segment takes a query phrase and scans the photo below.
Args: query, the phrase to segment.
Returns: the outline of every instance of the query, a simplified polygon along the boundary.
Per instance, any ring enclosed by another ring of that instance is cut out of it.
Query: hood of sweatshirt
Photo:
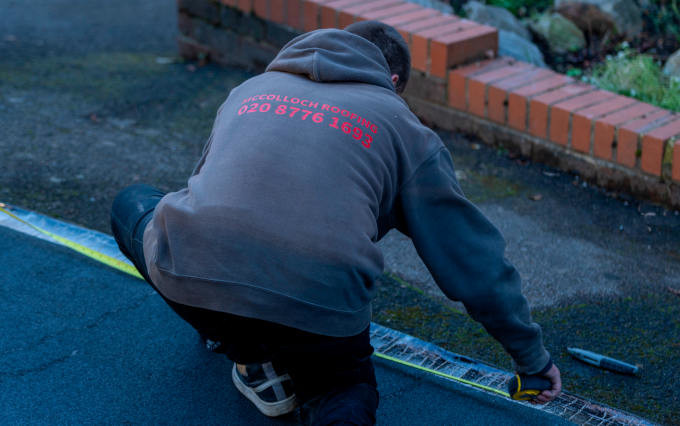
[[[339,29],[322,29],[303,34],[295,38],[285,45],[265,71],[277,71],[303,75],[314,81],[323,82],[356,82],[381,86],[394,91],[389,67],[380,49],[374,44],[360,36]]]

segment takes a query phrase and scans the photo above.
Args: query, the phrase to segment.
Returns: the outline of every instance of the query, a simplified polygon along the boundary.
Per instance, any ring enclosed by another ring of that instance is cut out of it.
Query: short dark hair
[[[399,77],[396,87],[396,91],[400,94],[404,90],[409,78],[411,65],[410,53],[407,44],[399,32],[391,26],[378,21],[363,21],[349,25],[344,30],[360,36],[370,41],[380,49],[387,62],[392,74],[397,74]]]

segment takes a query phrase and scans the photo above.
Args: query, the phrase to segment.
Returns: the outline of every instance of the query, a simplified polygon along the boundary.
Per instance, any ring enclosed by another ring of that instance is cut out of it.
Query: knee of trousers
[[[111,212],[111,221],[131,233],[135,232],[135,227],[144,216],[154,209],[165,193],[149,185],[143,184],[136,184],[127,187],[118,193],[113,202]]]

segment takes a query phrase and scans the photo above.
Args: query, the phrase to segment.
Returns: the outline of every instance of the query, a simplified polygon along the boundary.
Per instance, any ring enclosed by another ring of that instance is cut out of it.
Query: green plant
[[[525,17],[537,12],[541,12],[552,6],[554,0],[538,0],[534,1],[516,0],[487,0],[487,4],[504,8],[508,10],[516,16],[521,17]]]
[[[601,88],[634,98],[664,108],[674,111],[680,111],[680,81],[670,78],[662,73],[660,65],[651,56],[637,53],[631,50],[624,44],[616,56],[608,56],[605,62],[593,68],[591,76],[584,79]]]
[[[649,18],[652,27],[652,31],[656,34],[665,34],[668,36],[674,36],[680,43],[680,5],[678,0],[652,0],[648,6],[646,12]]]

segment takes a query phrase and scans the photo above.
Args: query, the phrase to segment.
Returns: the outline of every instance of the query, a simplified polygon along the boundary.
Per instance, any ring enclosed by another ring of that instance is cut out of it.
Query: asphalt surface
[[[0,262],[3,266],[0,288],[4,304],[0,317],[0,424],[123,424],[218,424],[243,425],[296,424],[296,415],[290,415],[282,420],[270,420],[260,414],[233,386],[230,379],[231,364],[225,357],[206,351],[192,328],[175,315],[146,283],[108,268],[67,249],[0,226]],[[427,375],[379,361],[377,371],[381,400],[377,424],[392,425],[436,424],[513,425],[569,424],[543,412]]]
[[[176,2],[169,0],[103,2],[88,0],[0,0],[0,196],[0,200],[108,233],[109,208],[117,191],[133,182],[145,182],[169,191],[183,187],[201,152],[217,108],[232,88],[251,75],[242,71],[185,63],[176,57]],[[528,162],[501,149],[480,146],[472,136],[440,134],[451,150],[463,190],[500,229],[508,241],[507,255],[522,275],[524,290],[544,331],[546,345],[562,370],[566,388],[664,423],[678,423],[675,413],[680,409],[680,320],[680,229],[679,212],[587,185],[576,176]],[[376,315],[395,326],[453,350],[511,369],[508,357],[477,336],[481,329],[472,327],[460,316],[432,315],[450,308],[461,311],[463,307],[444,299],[407,238],[392,232],[381,242],[388,272],[415,287],[388,294],[376,303]],[[565,355],[566,346],[578,346],[645,366],[639,378],[620,377],[582,365]]]

